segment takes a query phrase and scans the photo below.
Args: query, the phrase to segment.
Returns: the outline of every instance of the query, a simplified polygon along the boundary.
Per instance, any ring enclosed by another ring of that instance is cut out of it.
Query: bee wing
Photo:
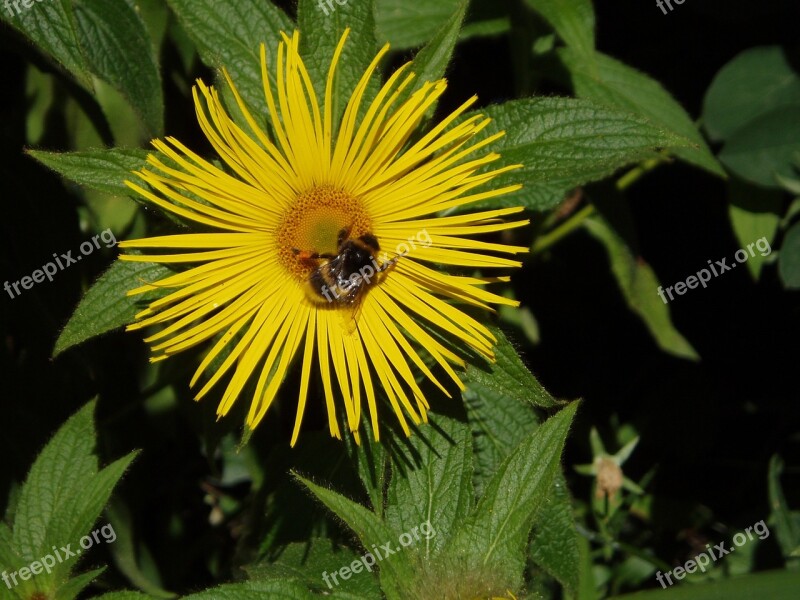
[[[353,335],[356,331],[361,317],[361,313],[363,304],[362,300],[364,295],[362,288],[350,290],[352,295],[348,302],[340,306],[338,310],[344,330],[349,335]]]

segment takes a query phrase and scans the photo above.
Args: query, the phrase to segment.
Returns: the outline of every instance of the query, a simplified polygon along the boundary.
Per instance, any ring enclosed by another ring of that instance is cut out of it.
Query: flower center
[[[330,185],[321,185],[312,188],[298,195],[296,200],[284,216],[281,224],[278,228],[277,243],[280,261],[290,274],[300,281],[305,281],[316,268],[319,261],[305,259],[296,253],[295,249],[303,253],[317,253],[338,254],[337,239],[341,229],[349,229],[349,238],[356,238],[370,231],[371,222],[361,201],[342,190]]]

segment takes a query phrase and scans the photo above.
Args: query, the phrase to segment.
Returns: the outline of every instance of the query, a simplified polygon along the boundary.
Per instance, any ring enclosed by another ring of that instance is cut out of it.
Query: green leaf
[[[590,55],[594,52],[595,42],[594,30],[595,26],[595,16],[591,0],[526,0],[527,4],[547,20],[567,46],[582,54]]]
[[[76,544],[92,527],[97,520],[108,501],[113,490],[136,456],[136,452],[130,454],[112,463],[91,477],[82,482],[80,493],[75,494],[64,502],[60,517],[53,525],[52,530],[48,537],[55,544],[59,542],[63,543],[67,540],[74,540]],[[79,560],[78,556],[61,561],[53,573],[65,572]],[[106,536],[113,532],[115,539],[117,534],[111,527],[102,537],[98,535],[99,539],[103,540],[107,543],[111,543]]]
[[[789,229],[784,238],[778,259],[778,271],[782,282],[785,287],[789,289],[800,289],[800,222],[797,222]]]
[[[14,549],[13,532],[6,523],[0,520],[0,572],[12,572],[17,571],[20,567],[29,565],[28,561],[22,559]],[[20,594],[21,590],[15,588],[11,590],[14,598],[25,600]],[[7,520],[9,515],[6,515]]]
[[[169,26],[170,19],[168,6],[161,0],[137,0],[136,5],[147,30],[149,34],[154,48],[157,54],[161,47]]]
[[[142,119],[152,137],[162,134],[164,105],[159,71],[151,40],[142,20],[133,7],[126,2],[118,2],[113,10],[109,10],[106,0],[81,0],[74,4],[75,25],[78,40],[88,65],[94,74],[122,93]]]
[[[766,46],[745,50],[728,63],[718,72],[706,93],[703,108],[703,125],[713,140],[724,140],[730,138],[736,131],[750,122],[776,108],[800,105],[800,76],[790,63],[783,49],[777,46]]]
[[[56,77],[51,73],[44,73],[32,64],[28,64],[25,77],[25,95],[28,100],[28,107],[26,113],[26,140],[28,144],[38,144],[47,131],[47,118],[51,110],[56,110]]]
[[[133,322],[136,314],[146,302],[153,299],[153,294],[164,292],[151,292],[137,296],[127,296],[127,291],[162,278],[173,272],[161,265],[146,263],[117,260],[97,281],[87,292],[78,305],[56,342],[53,352],[54,357],[66,350],[91,338],[113,330]]]
[[[78,597],[81,591],[85,588],[101,575],[105,570],[105,566],[85,573],[80,574],[68,580],[57,589],[56,596],[57,600],[73,600]]]
[[[384,514],[384,495],[387,473],[387,454],[384,444],[376,443],[371,429],[368,429],[364,437],[365,441],[361,444],[356,444],[352,436],[346,436],[345,441],[350,457],[355,463],[355,468],[371,502],[373,511],[380,517]]]
[[[100,569],[69,579],[70,572],[85,547],[82,542],[83,536],[91,534],[92,545],[101,543],[100,534],[106,543],[110,543],[111,534],[117,535],[108,525],[92,532],[91,528],[99,516],[116,484],[135,456],[130,454],[98,472],[97,460],[93,453],[96,441],[93,419],[94,402],[90,402],[63,425],[36,458],[20,491],[19,498],[13,518],[13,531],[3,524],[0,530],[0,566],[16,570],[49,555],[53,560],[53,564],[33,580],[22,582],[17,592],[26,599],[35,591],[43,591],[59,599],[72,600],[105,569]],[[59,554],[53,550],[66,548],[73,553]]]
[[[495,362],[484,367],[468,364],[466,371],[466,377],[468,381],[477,383],[484,388],[488,388],[524,404],[529,404],[543,408],[551,408],[557,405],[556,401],[529,371],[503,332],[497,328],[490,328],[497,340],[495,348]]]
[[[591,235],[597,239],[606,249],[612,271],[629,306],[642,320],[661,349],[676,356],[690,360],[698,360],[699,356],[685,337],[677,330],[672,322],[668,306],[663,302],[657,292],[660,286],[659,282],[652,268],[635,256],[622,238],[600,216],[594,216],[584,221],[584,225]]]
[[[463,0],[418,0],[414,2],[409,2],[402,0],[375,0],[375,18],[378,37],[381,41],[388,40],[396,51],[420,46],[432,39],[458,9]]]
[[[332,88],[332,115],[335,124],[333,134],[337,133],[339,119],[359,81],[376,55],[378,47],[376,39],[372,0],[352,0],[341,5],[334,0],[326,15],[321,8],[318,0],[298,0],[298,24],[301,32],[300,51],[320,104],[324,101],[327,78],[334,52],[345,29],[349,27],[350,31],[336,68],[336,75]],[[360,107],[362,115],[371,98],[376,94],[379,84],[378,76],[374,73]]]
[[[72,9],[72,0],[55,0],[36,4],[35,10],[23,10],[18,14],[10,15],[7,9],[0,10],[0,18],[31,40],[40,50],[73,75],[80,85],[90,91],[93,87],[90,69],[79,43],[77,26]]]
[[[743,179],[763,186],[777,188],[781,186],[775,176],[787,178],[794,174],[794,157],[800,150],[800,105],[777,108],[751,121],[734,133],[727,142],[720,153],[719,158],[730,170]]]
[[[413,571],[408,553],[398,546],[397,533],[366,508],[335,492],[296,475],[297,479],[307,487],[325,506],[346,523],[349,528],[355,532],[362,544],[368,551],[375,546],[391,543],[391,549],[396,550],[393,554],[383,557],[379,564],[381,587],[388,600],[403,597],[402,593],[408,582],[413,580]]]
[[[601,597],[596,580],[595,569],[593,564],[590,544],[587,538],[579,535],[578,540],[580,559],[579,584],[576,600],[599,600]]]
[[[800,587],[800,572],[776,571],[770,571],[761,573],[736,577],[715,582],[686,586],[674,586],[666,590],[660,588],[649,591],[610,597],[610,600],[749,600],[755,598],[767,598],[771,600],[794,600]]]
[[[485,387],[471,378],[465,380],[466,388],[463,394],[473,439],[475,469],[473,479],[476,495],[482,496],[488,482],[511,451],[538,426],[538,420],[532,409],[532,405],[510,397],[492,388]]]
[[[448,65],[452,57],[457,42],[468,4],[468,0],[462,0],[454,9],[450,17],[424,47],[417,53],[412,62],[411,71],[416,74],[416,79],[404,93],[402,97],[407,98],[414,91],[420,89],[424,83],[438,80],[444,76]],[[428,114],[433,114],[435,105],[429,109]]]
[[[432,426],[416,432],[400,450],[403,456],[396,456],[392,462],[393,471],[388,490],[388,507],[386,513],[386,522],[396,531],[413,535],[414,543],[403,552],[412,552],[426,562],[435,556],[457,526],[470,513],[473,503],[471,430],[468,425],[453,418],[438,414],[430,414]]]
[[[658,82],[646,75],[608,56],[598,53],[590,56],[569,48],[561,48],[559,55],[570,73],[575,92],[578,97],[590,99],[602,104],[617,107],[649,120],[653,125],[690,141],[692,147],[671,147],[671,153],[714,174],[724,177],[724,171],[711,153],[702,137],[686,112]]]
[[[459,34],[459,41],[464,41],[480,37],[492,37],[506,34],[510,31],[511,25],[509,16],[500,16],[495,18],[489,18],[478,21],[472,21],[464,24]]]
[[[746,183],[736,178],[730,178],[729,183],[729,214],[733,230],[742,248],[762,238],[771,245],[777,232],[780,221],[780,216],[783,211],[783,194],[781,190],[764,188]],[[746,264],[754,280],[758,278],[769,254],[763,255],[759,252],[747,260]]]
[[[550,496],[537,516],[531,546],[531,559],[540,567],[559,581],[565,588],[569,594],[574,595],[578,590],[581,559],[577,528],[574,520],[569,492],[564,476],[560,472],[555,479]]]
[[[491,385],[485,386],[477,382],[473,376],[465,378],[467,389],[463,392],[473,438],[475,462],[474,486],[479,497],[483,495],[486,485],[510,452],[538,427],[538,420],[532,408],[533,404],[526,398],[519,398],[514,392],[514,388],[503,390]],[[563,474],[556,477],[550,497],[536,519],[536,527],[531,549],[531,557],[539,566],[559,580],[568,590],[576,587],[579,558],[577,536]],[[498,348],[508,345],[513,350],[503,336]],[[529,378],[534,379],[517,358]],[[502,363],[498,353],[498,364]],[[493,330],[496,336],[501,332]]]
[[[522,576],[525,565],[524,551],[537,513],[549,496],[554,481],[560,469],[560,457],[567,434],[578,404],[574,402],[546,421],[522,442],[499,467],[478,504],[473,515],[464,522],[442,553],[446,557],[450,557],[454,568],[459,568],[492,578],[495,587],[517,589],[522,587]]]
[[[290,581],[280,581],[268,580],[266,581],[254,581],[224,585],[198,593],[184,596],[182,600],[303,600],[315,598],[300,582]]]
[[[54,539],[50,537],[57,519],[61,516],[65,504],[74,496],[80,494],[87,481],[97,473],[97,460],[93,453],[95,442],[95,433],[93,421],[95,402],[91,401],[66,421],[39,454],[31,468],[22,487],[14,522],[14,546],[19,556],[29,562],[39,558],[54,545],[75,542],[71,539]]]
[[[221,2],[217,0],[168,0],[169,5],[177,16],[180,23],[194,43],[203,62],[210,67],[227,69],[244,101],[255,115],[264,113],[265,102],[261,74],[259,47],[263,41],[266,45],[268,60],[274,62],[281,30],[290,35],[295,25],[273,2],[261,0],[232,0]]]
[[[657,148],[684,146],[689,145],[685,139],[667,133],[634,115],[587,100],[559,98],[534,98],[508,102],[502,105],[488,107],[480,112],[493,119],[483,136],[505,130],[505,135],[492,145],[491,150],[501,153],[501,159],[489,165],[494,168],[521,163],[521,168],[494,179],[494,187],[523,183],[523,189],[488,201],[471,204],[469,208],[486,207],[524,206],[532,210],[545,211],[558,205],[570,190],[579,185],[603,179],[626,165],[655,157]]]
[[[271,579],[287,580],[292,579],[301,582],[310,589],[327,593],[332,590],[357,594],[366,598],[380,597],[380,591],[377,580],[377,568],[370,565],[368,571],[358,555],[350,549],[333,547],[330,539],[313,538],[306,543],[292,543],[282,549],[280,555],[272,562],[263,562],[243,567],[252,581]],[[345,579],[338,576],[335,582],[331,575],[338,572],[343,567],[353,565],[356,561],[361,562],[361,567],[355,567],[360,571]],[[324,572],[329,575],[327,583],[323,576]]]
[[[132,171],[142,169],[146,164],[146,159],[149,153],[143,149],[131,149],[113,148],[61,153],[35,150],[26,150],[32,157],[69,180],[92,189],[111,195],[139,196],[125,185],[123,181],[133,179]]]

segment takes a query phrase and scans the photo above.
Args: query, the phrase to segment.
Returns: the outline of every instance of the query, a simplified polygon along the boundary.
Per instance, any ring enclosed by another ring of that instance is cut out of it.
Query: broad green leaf
[[[139,196],[125,185],[123,181],[134,179],[132,171],[140,169],[146,165],[147,151],[142,149],[132,149],[114,148],[62,153],[33,150],[26,150],[32,157],[69,180],[100,192],[113,195]]]
[[[583,536],[578,536],[578,542],[580,557],[579,586],[575,600],[599,600],[601,597],[596,580],[595,569],[592,560],[590,543],[587,538]]]
[[[388,599],[392,600],[403,597],[402,592],[409,581],[413,579],[413,571],[409,555],[399,546],[398,533],[382,521],[373,513],[366,508],[333,491],[312,482],[297,475],[298,480],[306,486],[325,506],[346,523],[349,528],[356,534],[364,547],[369,553],[375,548],[388,543],[393,553],[382,558],[379,563],[381,588]]]
[[[161,47],[168,28],[170,19],[169,14],[169,9],[164,0],[137,0],[136,5],[139,12],[151,39],[152,44],[155,50],[157,56]]]
[[[327,593],[332,590],[357,594],[367,598],[375,598],[380,597],[377,574],[378,567],[370,564],[368,559],[361,561],[361,557],[350,549],[333,547],[331,540],[322,538],[313,538],[307,543],[293,543],[286,546],[274,560],[265,561],[243,567],[251,580],[256,581],[271,579],[289,580],[294,579],[313,590]],[[358,571],[346,579],[342,579],[337,573],[342,567],[353,566],[355,562],[360,562],[362,566],[355,566]],[[337,572],[336,580],[331,576]],[[328,574],[327,580],[322,576]]]
[[[426,82],[436,81],[444,76],[448,65],[452,57],[457,42],[468,4],[468,0],[462,0],[454,9],[450,17],[424,47],[417,53],[412,62],[411,71],[416,74],[416,79],[404,93],[404,97],[408,97],[412,92],[418,89]],[[429,108],[429,114],[433,113],[434,107]]]
[[[26,113],[26,140],[28,144],[38,144],[47,131],[47,118],[50,111],[56,109],[56,77],[51,73],[45,73],[32,64],[28,64],[26,69],[25,88],[25,96],[28,100],[28,107]]]
[[[547,20],[567,46],[583,54],[590,55],[594,52],[595,42],[594,30],[595,26],[595,16],[591,0],[526,0],[527,4]]]
[[[30,7],[12,15],[4,6],[0,13],[1,19],[30,39],[40,50],[73,75],[78,82],[89,91],[93,89],[92,74],[79,42],[77,25],[73,16],[73,0],[54,0],[35,4],[35,9]]]
[[[531,558],[536,564],[558,580],[565,588],[569,594],[574,595],[578,588],[581,558],[579,547],[578,534],[573,514],[569,492],[564,476],[560,472],[554,480],[550,497],[544,504],[536,519],[530,553]]]
[[[118,460],[98,472],[96,458],[93,453],[95,438],[93,419],[94,402],[90,402],[63,425],[38,456],[22,487],[10,543],[20,558],[29,563],[53,552],[53,548],[62,549],[66,547],[72,551],[56,555],[58,561],[43,573],[20,587],[24,591],[58,589],[57,597],[72,599],[100,573],[102,569],[69,579],[69,573],[86,548],[81,540],[90,534],[91,545],[111,542],[117,535],[108,525],[92,530],[112,491],[133,459],[134,453]]]
[[[75,542],[71,539],[50,539],[56,519],[60,518],[65,505],[74,495],[79,495],[86,484],[97,472],[97,459],[94,455],[95,435],[93,416],[95,402],[91,401],[66,421],[39,454],[31,468],[22,487],[14,523],[14,546],[19,556],[29,562],[39,558],[54,545]]]
[[[736,178],[730,178],[729,183],[729,214],[733,230],[741,247],[745,248],[749,244],[764,239],[771,246],[776,234],[780,221],[780,215],[783,211],[783,193],[776,189],[767,189],[746,183]],[[745,262],[753,278],[757,280],[771,250],[764,254],[758,251]]]
[[[782,459],[777,455],[773,455],[769,463],[768,482],[769,503],[771,508],[770,517],[770,523],[777,539],[784,557],[789,557],[800,544],[800,526],[787,503],[780,480],[784,465]]]
[[[497,340],[495,347],[495,362],[484,366],[468,365],[466,372],[467,379],[480,385],[484,388],[488,388],[522,403],[544,408],[551,408],[557,405],[555,400],[529,371],[506,336],[500,329],[492,328],[492,332]]]
[[[744,126],[736,130],[728,140],[719,155],[720,160],[734,173],[745,180],[767,187],[780,188],[777,176],[788,178],[795,174],[794,157],[800,150],[800,105],[777,108],[751,121]]]
[[[27,560],[23,560],[14,550],[13,533],[6,523],[0,520],[0,572],[15,572],[20,568],[29,564]],[[20,594],[21,590],[17,590],[16,588],[12,588],[13,599],[27,600]],[[7,514],[6,519],[9,519]]]
[[[689,342],[673,325],[668,307],[657,293],[660,284],[652,268],[635,256],[622,238],[601,217],[595,216],[584,221],[584,225],[591,235],[603,244],[608,254],[611,269],[629,306],[642,320],[661,349],[676,356],[690,360],[698,360],[699,356]]]
[[[472,434],[474,453],[474,472],[473,481],[477,497],[481,497],[488,482],[511,451],[538,426],[538,420],[529,403],[520,401],[498,391],[494,388],[485,387],[468,377],[465,382],[466,388],[463,394]]]
[[[782,282],[785,287],[789,289],[800,289],[800,222],[797,222],[789,229],[784,238],[778,258],[778,271]]]
[[[501,17],[487,19],[465,23],[459,34],[459,41],[463,42],[470,39],[480,37],[492,37],[507,34],[511,26],[510,18],[507,16],[499,16]]]
[[[263,41],[266,45],[268,61],[274,65],[281,30],[290,35],[295,25],[273,2],[261,0],[235,0],[222,2],[217,0],[167,0],[182,26],[196,46],[203,62],[211,68],[226,68],[243,99],[255,117],[265,112],[265,102],[261,74],[259,47]]]
[[[380,41],[389,41],[394,49],[401,50],[420,46],[431,40],[457,10],[462,0],[418,0],[414,2],[409,2],[402,0],[375,0],[375,16],[377,33]]]
[[[78,305],[57,340],[53,352],[54,357],[71,347],[94,337],[121,327],[134,321],[135,315],[155,292],[134,296],[126,295],[127,291],[162,278],[173,272],[161,265],[117,260],[97,281],[87,292]]]
[[[693,147],[670,147],[671,153],[710,172],[724,177],[724,171],[711,153],[702,137],[686,112],[658,82],[646,75],[610,57],[599,53],[589,56],[568,47],[560,49],[559,54],[570,74],[575,92],[578,97],[590,99],[602,104],[617,107],[646,119],[654,125],[689,141]]]
[[[485,577],[492,577],[494,585],[518,589],[522,586],[522,576],[525,565],[524,552],[536,515],[551,493],[553,483],[560,470],[560,457],[567,434],[578,404],[574,402],[546,421],[522,442],[500,466],[488,485],[472,516],[463,523],[442,553],[444,557],[449,557],[454,567],[476,572]]]
[[[703,107],[703,125],[712,139],[723,140],[730,138],[734,132],[758,117],[780,107],[800,106],[800,75],[790,63],[783,49],[776,45],[747,49],[729,62],[717,73],[706,94]]]
[[[465,381],[467,389],[463,392],[473,439],[475,462],[474,484],[479,497],[483,495],[486,484],[511,451],[538,427],[538,420],[529,402],[484,387],[469,377]],[[563,476],[560,472],[554,481],[550,497],[536,518],[533,540],[531,546],[531,558],[566,587],[575,591],[580,558],[578,548],[577,535],[568,492]]]
[[[736,577],[715,582],[686,586],[675,585],[665,590],[660,588],[648,591],[611,597],[610,600],[751,600],[755,598],[763,598],[771,600],[795,600],[800,584],[800,572],[778,571],[769,571],[765,572]]]
[[[59,600],[75,600],[84,588],[85,588],[101,575],[105,570],[105,566],[85,573],[80,574],[68,580],[57,588],[56,597]]]
[[[139,114],[153,137],[162,134],[164,105],[159,71],[151,40],[142,20],[132,6],[123,1],[115,4],[114,10],[109,10],[107,0],[82,0],[74,4],[74,23],[78,40],[89,67],[93,73],[119,91]]]
[[[134,148],[139,147],[153,139],[153,132],[145,125],[139,112],[134,109],[124,95],[108,83],[96,78],[94,96],[102,110],[113,140],[113,146]],[[99,146],[94,144],[90,147],[74,147],[75,150],[83,150]]]
[[[489,165],[494,168],[521,163],[521,168],[496,178],[493,187],[521,183],[524,188],[489,201],[473,204],[469,208],[485,207],[522,206],[534,210],[545,211],[558,205],[570,190],[579,185],[603,179],[626,165],[655,157],[657,148],[688,146],[688,141],[674,134],[667,133],[639,117],[592,101],[562,98],[535,98],[512,101],[478,111],[494,120],[483,132],[484,137],[503,130],[506,134],[489,148],[501,154],[501,159]]]
[[[51,531],[48,536],[54,544],[68,540],[74,542],[76,547],[79,540],[89,533],[109,500],[111,494],[122,476],[135,458],[136,453],[131,453],[107,466],[91,477],[82,482],[81,492],[65,500],[60,516],[54,523]],[[78,560],[79,556],[63,560],[54,571],[54,575],[67,572]],[[99,532],[97,536],[100,542],[93,540],[95,544],[111,543],[108,538],[117,538],[112,526],[102,536]],[[102,530],[107,524],[97,527]]]
[[[469,426],[453,418],[437,414],[431,414],[431,426],[419,431],[409,439],[407,445],[398,450],[404,457],[395,456],[392,462],[393,471],[387,495],[386,521],[395,531],[414,535],[413,544],[404,552],[412,552],[426,562],[435,556],[457,526],[469,513],[473,504],[472,465],[472,436]]]
[[[384,492],[388,472],[387,465],[387,454],[384,444],[374,442],[373,432],[369,429],[364,436],[365,442],[361,444],[356,444],[352,436],[345,436],[345,442],[347,446],[348,452],[355,463],[355,468],[372,504],[372,509],[381,518],[384,510]]]
[[[298,25],[301,32],[300,51],[312,82],[320,105],[324,102],[327,78],[334,52],[345,29],[349,27],[350,31],[336,67],[336,75],[332,88],[332,115],[335,124],[333,134],[337,133],[339,119],[358,83],[375,57],[378,49],[378,44],[375,38],[375,27],[372,0],[352,0],[340,5],[334,0],[326,15],[318,0],[298,0]],[[377,75],[373,74],[360,108],[362,115],[370,99],[377,93],[379,83]]]
[[[306,600],[315,598],[300,582],[290,581],[280,581],[269,580],[265,581],[253,581],[241,583],[228,584],[198,593],[184,596],[182,600]]]

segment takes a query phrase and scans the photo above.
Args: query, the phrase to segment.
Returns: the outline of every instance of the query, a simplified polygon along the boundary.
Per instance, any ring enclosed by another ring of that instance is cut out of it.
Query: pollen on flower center
[[[293,250],[337,254],[337,235],[344,228],[350,229],[350,237],[357,237],[371,230],[371,221],[361,201],[340,188],[329,185],[319,185],[299,194],[283,217],[280,225],[277,229],[277,243],[279,259],[288,272],[299,280],[305,281],[315,267],[313,262],[299,258]]]

